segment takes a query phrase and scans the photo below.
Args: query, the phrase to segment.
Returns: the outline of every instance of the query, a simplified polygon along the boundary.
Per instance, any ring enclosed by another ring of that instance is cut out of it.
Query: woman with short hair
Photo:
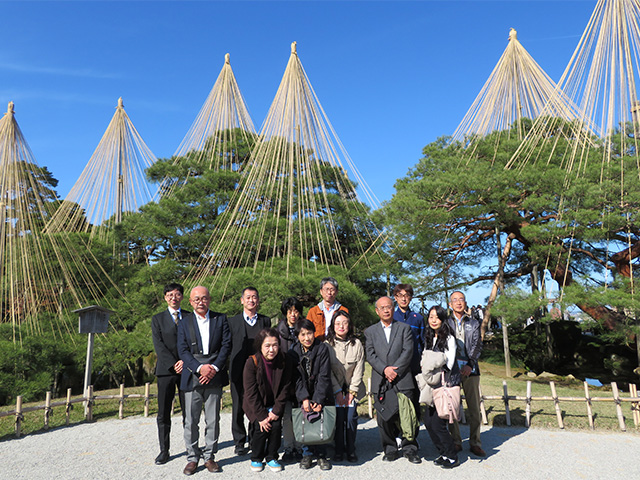
[[[288,352],[297,367],[295,385],[296,398],[299,406],[306,415],[313,415],[321,412],[324,406],[331,405],[333,401],[331,382],[331,366],[328,346],[315,338],[315,326],[313,322],[307,319],[300,319],[296,325],[296,333],[298,341]],[[313,457],[316,456],[318,465],[322,470],[331,470],[331,465],[326,455],[326,445],[319,445],[311,446],[302,444],[303,456],[299,467],[303,469],[310,469],[313,465]]]
[[[284,318],[280,320],[276,328],[280,336],[280,349],[285,355],[297,339],[295,331],[297,321],[303,317],[303,307],[301,301],[296,297],[288,297],[281,303],[281,311]],[[282,445],[284,451],[282,457],[282,461],[286,463],[298,461],[302,459],[302,452],[300,444],[295,441],[292,423],[292,408],[295,397],[292,389],[292,394],[285,404],[285,411],[282,420],[282,428],[283,432]]]
[[[244,388],[243,409],[250,422],[253,433],[251,440],[251,471],[262,471],[264,467],[263,459],[271,471],[281,471],[282,467],[278,460],[278,451],[281,441],[281,419],[284,413],[285,403],[290,396],[292,388],[293,371],[294,367],[290,359],[280,351],[280,339],[277,331],[272,328],[260,330],[254,342],[256,353],[248,358],[245,364],[243,372],[243,384]]]

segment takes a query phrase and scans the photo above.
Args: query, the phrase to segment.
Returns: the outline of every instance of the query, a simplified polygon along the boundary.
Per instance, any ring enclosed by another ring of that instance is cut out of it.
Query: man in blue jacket
[[[413,355],[411,365],[411,371],[414,376],[422,372],[420,364],[422,353],[424,349],[424,334],[425,326],[424,317],[419,313],[412,311],[410,305],[414,293],[412,285],[408,284],[399,284],[394,287],[393,294],[397,306],[392,319],[406,324],[410,326],[414,344]]]

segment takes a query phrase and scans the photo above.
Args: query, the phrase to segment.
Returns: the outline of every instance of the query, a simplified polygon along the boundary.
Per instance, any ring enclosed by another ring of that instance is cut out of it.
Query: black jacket
[[[466,362],[472,369],[471,375],[480,375],[478,363],[482,350],[483,346],[481,335],[481,322],[476,313],[474,312],[469,316],[465,314],[462,319],[465,339],[464,344],[464,351],[468,358]],[[457,323],[452,313],[448,320],[451,328],[455,335]],[[461,360],[460,355],[462,346],[458,344],[457,358]]]
[[[153,343],[157,358],[155,373],[157,376],[170,375],[176,375],[174,368],[175,363],[180,359],[178,352],[177,341],[177,332],[178,328],[173,318],[168,309],[153,316],[151,324]],[[191,312],[181,309],[181,313],[182,319]]]
[[[323,405],[332,405],[334,402],[332,389],[330,356],[327,344],[321,342],[316,338],[312,346],[307,355],[303,355],[302,345],[297,341],[288,352],[294,363],[297,367],[295,373],[295,394],[299,405],[301,405],[303,400],[308,399],[313,402]],[[310,363],[310,375],[308,375],[302,362],[306,363],[305,356],[307,357]]]
[[[283,353],[286,353],[293,345],[297,340],[294,334],[290,333],[288,325],[286,320],[280,320],[276,328],[280,336],[280,348]]]
[[[243,380],[243,371],[247,358],[255,352],[253,347],[254,339],[247,336],[246,327],[246,323],[242,311],[241,313],[229,318],[228,321],[232,345],[229,360],[229,375],[232,383],[242,385]],[[259,330],[272,327],[270,318],[264,315],[258,314],[256,325]]]

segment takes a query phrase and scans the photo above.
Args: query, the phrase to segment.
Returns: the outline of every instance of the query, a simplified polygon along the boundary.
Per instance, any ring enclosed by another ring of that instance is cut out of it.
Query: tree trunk
[[[481,336],[483,340],[485,335],[490,318],[491,308],[497,297],[498,293],[503,291],[504,287],[504,267],[511,251],[512,241],[516,235],[508,234],[504,249],[502,249],[500,235],[500,230],[496,226],[496,238],[498,262],[498,268],[484,314],[481,330]],[[504,350],[506,375],[511,378],[510,352],[508,337],[508,330],[505,323],[501,321],[503,333],[503,346]]]
[[[502,249],[498,228],[496,232],[498,255],[498,270],[495,276],[490,294],[485,309],[481,332],[483,340],[490,321],[490,313],[492,305],[494,304],[498,294],[504,287],[504,266],[507,260],[509,259],[513,240],[516,236],[513,234],[508,234],[504,249]]]

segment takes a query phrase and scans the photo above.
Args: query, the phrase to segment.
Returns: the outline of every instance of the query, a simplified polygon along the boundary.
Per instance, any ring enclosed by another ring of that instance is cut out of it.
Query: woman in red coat
[[[280,341],[278,333],[274,328],[260,330],[255,340],[255,349],[257,353],[249,357],[245,364],[243,374],[244,391],[243,410],[251,423],[250,427],[253,431],[251,442],[251,470],[260,471],[264,469],[263,459],[272,471],[281,471],[282,467],[278,460],[278,450],[281,444],[282,418],[286,401],[291,396],[293,367],[291,360],[280,351]]]

